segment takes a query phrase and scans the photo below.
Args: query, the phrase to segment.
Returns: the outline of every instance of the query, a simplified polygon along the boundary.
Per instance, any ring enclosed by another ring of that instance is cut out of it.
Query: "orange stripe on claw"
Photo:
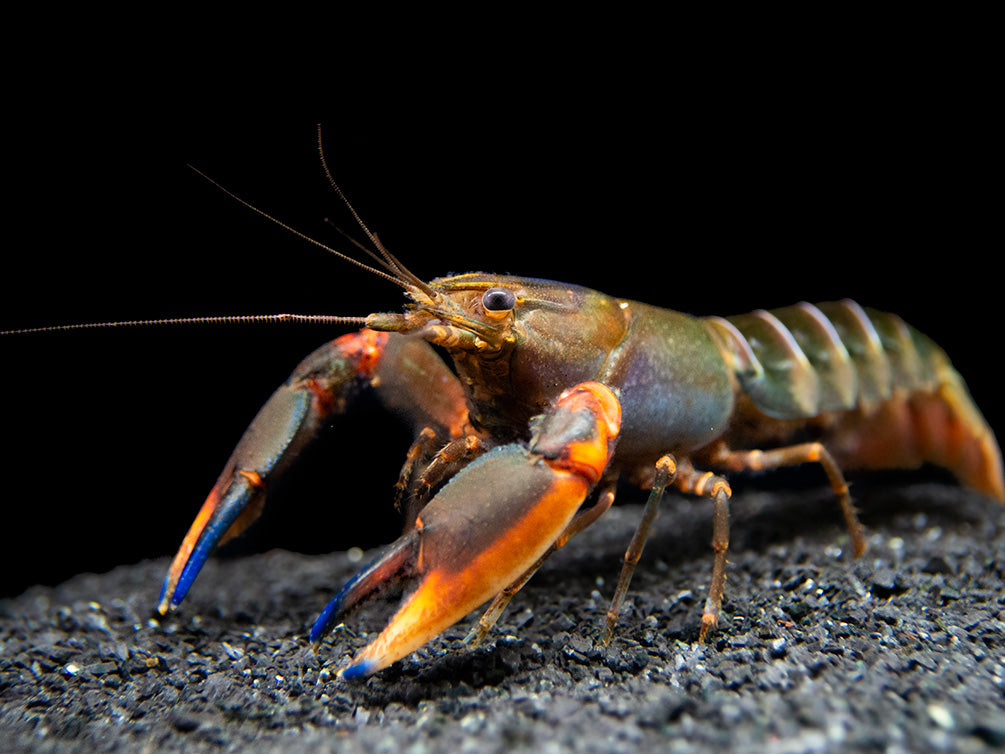
[[[218,506],[220,499],[217,487],[214,487],[203,504],[197,516],[193,522],[172,562],[162,593],[162,597],[158,607],[158,612],[163,615],[168,612],[171,600],[180,577],[204,528]]]
[[[621,409],[619,401],[611,389],[598,382],[584,382],[562,393],[551,412],[566,411],[589,411],[595,418],[595,434],[577,441],[568,442],[563,457],[549,461],[551,465],[576,471],[593,483],[599,480],[610,459],[615,441],[620,431],[621,419]]]

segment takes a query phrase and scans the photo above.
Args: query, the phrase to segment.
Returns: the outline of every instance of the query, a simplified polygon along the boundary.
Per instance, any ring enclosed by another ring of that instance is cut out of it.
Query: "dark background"
[[[467,91],[381,103],[340,98],[324,112],[292,112],[264,97],[240,108],[214,108],[186,94],[74,86],[20,112],[6,148],[7,215],[0,328],[197,315],[295,312],[357,315],[399,308],[399,290],[300,241],[236,203],[185,167],[190,162],[257,206],[318,239],[346,247],[324,218],[352,231],[352,221],[321,175],[313,129],[322,121],[328,162],[361,215],[391,250],[422,278],[479,269],[559,279],[697,314],[720,314],[843,297],[897,312],[944,345],[993,425],[1000,428],[1000,205],[986,181],[1001,174],[992,150],[995,128],[980,84],[934,62],[930,67],[854,73],[841,69],[745,78],[744,70],[708,89],[670,80],[665,88],[623,89],[616,83],[571,94],[557,81],[531,96],[516,87],[487,87],[474,105]],[[5,337],[0,341],[4,438],[2,593],[13,595],[31,583],[54,583],[72,574],[172,554],[238,438],[261,404],[307,352],[342,330],[322,327],[215,326],[108,330]],[[265,525],[257,527],[244,546],[318,552],[384,543],[396,534],[390,491],[409,440],[391,420],[363,415],[352,419],[275,496]]]

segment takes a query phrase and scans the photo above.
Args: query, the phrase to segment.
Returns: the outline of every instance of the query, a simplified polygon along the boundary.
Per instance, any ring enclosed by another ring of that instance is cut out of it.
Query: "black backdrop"
[[[460,100],[374,111],[365,103],[285,118],[270,102],[219,116],[180,94],[169,100],[110,91],[77,107],[57,102],[23,114],[7,147],[8,212],[1,327],[210,314],[295,312],[360,314],[399,307],[400,291],[292,237],[229,199],[185,167],[191,162],[264,210],[317,238],[345,246],[322,218],[351,230],[351,220],[321,175],[313,125],[322,120],[328,161],[355,206],[388,247],[423,278],[476,269],[560,279],[698,314],[718,314],[847,296],[900,314],[944,344],[994,426],[1000,427],[998,213],[987,185],[991,131],[979,96],[927,78],[913,83],[882,81],[869,90],[830,82],[816,88],[787,83],[706,97],[594,98],[572,103],[524,102],[516,95],[476,110]],[[2,338],[3,483],[3,592],[173,552],[248,420],[304,354],[340,330],[316,327],[246,326],[92,331]],[[408,440],[391,419],[357,416],[301,468],[244,546],[319,551],[385,542],[397,531],[390,492]]]

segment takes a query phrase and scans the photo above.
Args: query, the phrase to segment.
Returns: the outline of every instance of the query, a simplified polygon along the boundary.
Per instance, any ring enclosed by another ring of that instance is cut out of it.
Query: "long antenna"
[[[196,317],[97,322],[47,326],[0,331],[0,335],[20,335],[69,331],[73,330],[132,327],[221,324],[246,324],[250,323],[265,324],[275,323],[288,324],[294,323],[336,325],[365,325],[366,317],[281,313],[279,314],[247,315],[231,315]]]
[[[417,288],[431,298],[437,298],[437,294],[420,278],[403,266],[382,244],[366,225],[335,181],[328,167],[321,144],[321,125],[318,123],[318,145],[322,167],[330,183],[360,227],[377,250],[379,255],[353,239],[339,229],[349,241],[383,268],[379,269],[326,245],[282,221],[247,201],[192,165],[187,165],[190,169],[232,199],[295,236],[376,276],[389,281],[410,292]],[[186,325],[268,323],[301,323],[333,325],[365,325],[366,317],[280,313],[257,315],[233,315],[95,322],[0,330],[0,336],[48,333],[87,329]]]

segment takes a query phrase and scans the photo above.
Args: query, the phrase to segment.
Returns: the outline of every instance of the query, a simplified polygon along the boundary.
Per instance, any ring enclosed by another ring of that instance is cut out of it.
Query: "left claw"
[[[413,529],[396,541],[375,561],[354,576],[318,617],[309,637],[315,643],[351,609],[383,587],[408,578],[419,578],[417,586],[407,595],[389,625],[339,673],[347,679],[368,676],[412,652],[513,583],[532,567],[563,534],[576,512],[609,463],[621,424],[620,403],[610,388],[588,381],[566,391],[534,425],[529,445],[509,444],[483,455],[460,472],[421,510]]]
[[[317,437],[321,429],[337,418],[360,392],[373,391],[388,409],[401,414],[434,437],[451,438],[460,437],[467,415],[462,389],[445,364],[425,341],[364,328],[329,342],[304,359],[264,405],[245,432],[184,539],[164,582],[158,608],[162,615],[179,606],[213,549],[244,530],[261,512],[270,484],[279,478],[301,450]]]

